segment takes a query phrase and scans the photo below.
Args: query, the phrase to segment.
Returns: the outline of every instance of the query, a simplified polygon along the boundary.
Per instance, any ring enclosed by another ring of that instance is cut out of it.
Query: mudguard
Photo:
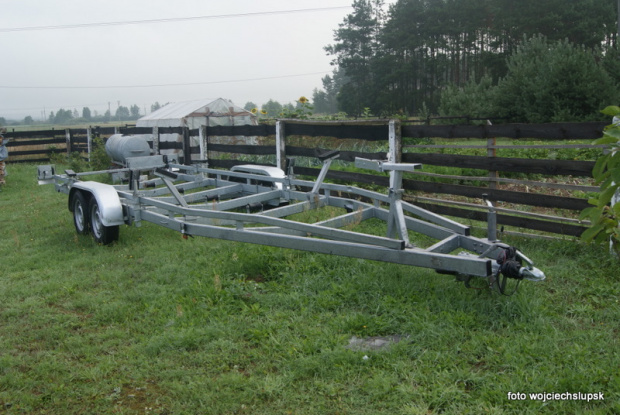
[[[75,182],[72,186],[69,195],[69,210],[72,210],[71,203],[72,197],[75,192],[80,191],[86,193],[89,197],[94,197],[98,204],[101,215],[101,221],[104,226],[115,226],[125,224],[122,205],[116,189],[111,185],[101,183],[92,181],[85,181],[83,182]]]

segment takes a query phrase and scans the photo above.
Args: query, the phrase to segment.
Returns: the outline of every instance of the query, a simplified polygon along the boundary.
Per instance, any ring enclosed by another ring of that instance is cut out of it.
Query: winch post
[[[411,246],[409,238],[401,202],[403,190],[401,189],[394,189],[390,188],[390,206],[387,227],[388,225],[387,233],[387,237],[392,238],[397,237],[405,242],[406,246]]]

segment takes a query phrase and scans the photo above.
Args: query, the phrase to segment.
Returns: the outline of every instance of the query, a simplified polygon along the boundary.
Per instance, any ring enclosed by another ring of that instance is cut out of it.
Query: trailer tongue
[[[402,174],[420,168],[419,164],[403,164],[356,158],[356,167],[390,173],[390,187],[385,194],[345,185],[324,183],[331,161],[339,156],[337,151],[320,155],[323,166],[316,181],[297,180],[291,168],[287,173],[272,167],[252,165],[250,169],[239,168],[228,171],[168,163],[165,155],[126,158],[126,168],[100,172],[56,174],[53,166],[39,166],[39,184],[54,183],[57,190],[69,196],[69,210],[73,213],[76,232],[84,234],[90,231],[97,242],[107,245],[119,238],[119,224],[139,225],[143,220],[178,231],[185,236],[200,236],[388,262],[434,269],[441,273],[454,274],[468,286],[472,277],[487,278],[490,286],[505,294],[508,279],[541,281],[546,277],[522,252],[495,240],[495,226],[490,226],[488,238],[471,237],[469,227],[403,201]],[[317,223],[304,223],[289,219],[291,215],[328,206],[343,212]],[[378,236],[345,229],[372,218],[384,221],[387,225],[387,236]],[[128,185],[113,185],[81,180],[92,174],[126,172],[129,177]],[[410,236],[417,233],[438,241],[427,248],[415,247]],[[144,180],[143,172],[150,172],[150,178]],[[490,209],[491,220],[495,213]]]

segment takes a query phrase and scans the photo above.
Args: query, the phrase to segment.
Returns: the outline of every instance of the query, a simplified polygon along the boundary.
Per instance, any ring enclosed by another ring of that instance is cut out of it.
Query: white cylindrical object
[[[151,135],[131,135],[113,134],[107,141],[105,146],[106,152],[115,163],[126,164],[127,158],[149,156],[151,152],[147,139]]]

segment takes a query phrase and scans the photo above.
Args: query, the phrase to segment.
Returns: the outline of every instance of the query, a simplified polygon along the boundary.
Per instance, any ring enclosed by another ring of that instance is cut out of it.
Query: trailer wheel
[[[119,225],[111,226],[105,226],[102,221],[101,214],[98,204],[95,198],[92,198],[89,211],[90,215],[90,222],[92,234],[96,242],[105,245],[110,244],[118,239],[119,235]]]
[[[83,235],[88,234],[89,230],[89,213],[88,204],[86,199],[84,195],[81,191],[78,191],[73,194],[71,203],[71,207],[73,214],[73,218],[75,227],[77,233]]]

